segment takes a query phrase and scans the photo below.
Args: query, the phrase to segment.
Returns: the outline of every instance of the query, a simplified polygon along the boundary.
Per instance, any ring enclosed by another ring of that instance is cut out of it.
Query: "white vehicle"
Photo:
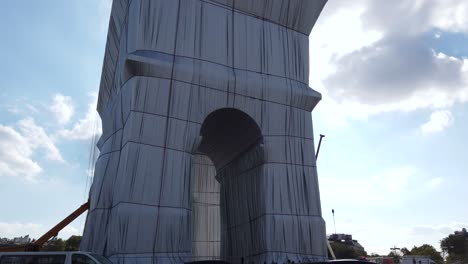
[[[77,252],[0,252],[0,264],[112,264],[112,262],[106,258],[100,255],[92,253],[76,251]]]

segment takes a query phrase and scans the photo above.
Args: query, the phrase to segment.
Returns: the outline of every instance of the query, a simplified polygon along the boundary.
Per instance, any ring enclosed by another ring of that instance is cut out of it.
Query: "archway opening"
[[[262,137],[261,130],[255,121],[247,114],[239,110],[231,108],[223,108],[213,112],[205,118],[200,131],[201,141],[196,152],[193,156],[192,215],[192,252],[194,260],[204,260],[225,259],[231,255],[229,248],[230,235],[225,229],[230,214],[236,214],[224,200],[229,196],[223,187],[223,181],[219,178],[239,174],[258,163],[262,155],[258,155],[258,147],[262,145]]]
[[[200,133],[202,139],[198,151],[208,156],[213,162],[218,172],[241,155],[245,153],[255,145],[261,143],[262,139],[261,129],[251,117],[242,111],[232,108],[224,108],[213,112],[207,116],[202,125]]]

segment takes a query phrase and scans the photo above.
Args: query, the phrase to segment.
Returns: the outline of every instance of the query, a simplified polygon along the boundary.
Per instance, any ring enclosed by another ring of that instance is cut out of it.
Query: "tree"
[[[81,236],[77,236],[73,235],[67,240],[66,239],[65,246],[65,251],[79,251],[79,249],[82,237]]]
[[[410,254],[410,255],[414,255],[427,256],[431,258],[434,262],[439,263],[443,263],[443,259],[440,252],[438,252],[433,246],[426,244],[421,245],[423,246],[417,247],[415,246],[411,249]]]
[[[58,238],[53,238],[55,239],[52,239],[42,246],[41,251],[64,251],[65,247],[65,243],[62,239]]]
[[[400,263],[400,258],[401,256],[397,253],[395,252],[397,251],[391,251],[388,255],[388,257],[392,257],[393,258],[393,262],[397,264]]]
[[[332,248],[337,259],[355,259],[362,256],[366,256],[368,254],[364,251],[355,249],[355,248],[349,245],[343,244],[345,243],[335,242],[331,242],[330,245]]]
[[[400,251],[402,252],[403,256],[410,255],[411,255],[410,249],[409,251],[406,247],[402,247]]]
[[[451,234],[447,237],[441,240],[441,248],[444,253],[448,253],[447,262],[452,263],[464,263],[468,262],[468,237],[462,233],[460,234]]]

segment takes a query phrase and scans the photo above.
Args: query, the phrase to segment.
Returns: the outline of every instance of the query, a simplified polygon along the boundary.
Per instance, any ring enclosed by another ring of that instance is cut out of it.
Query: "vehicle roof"
[[[347,259],[338,259],[336,260],[330,260],[319,262],[311,262],[308,264],[328,264],[339,263],[343,264],[347,263],[358,264],[366,264],[373,263],[365,260]]]
[[[368,263],[370,262],[365,260],[351,259],[337,259],[335,260],[330,260],[327,262],[346,262],[350,261],[355,262],[363,262]]]
[[[72,253],[89,254],[93,252],[79,251],[28,251],[26,252],[0,252],[0,255],[38,255],[57,254],[70,254]]]
[[[231,263],[223,260],[196,260],[198,261],[185,262],[185,264],[222,264],[220,263],[227,264]]]

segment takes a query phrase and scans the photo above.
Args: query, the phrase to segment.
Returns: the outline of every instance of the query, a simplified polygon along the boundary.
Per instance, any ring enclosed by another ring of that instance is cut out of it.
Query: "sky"
[[[462,0],[416,1],[329,0],[310,35],[310,86],[322,94],[322,100],[313,111],[314,136],[325,135],[317,162],[323,215],[327,225],[327,233],[335,233],[331,209],[335,210],[336,232],[351,234],[371,253],[387,254],[393,246],[409,248],[427,243],[439,248],[439,241],[454,231],[468,226],[467,193],[468,179],[468,28],[468,2]],[[70,1],[49,0],[45,1],[6,1],[0,10],[0,60],[0,144],[0,238],[27,235],[37,238],[86,201],[92,174],[92,157],[93,143],[100,132],[100,120],[95,110],[111,4],[110,0],[92,0]],[[63,238],[82,233],[85,217],[80,217],[58,235]]]

